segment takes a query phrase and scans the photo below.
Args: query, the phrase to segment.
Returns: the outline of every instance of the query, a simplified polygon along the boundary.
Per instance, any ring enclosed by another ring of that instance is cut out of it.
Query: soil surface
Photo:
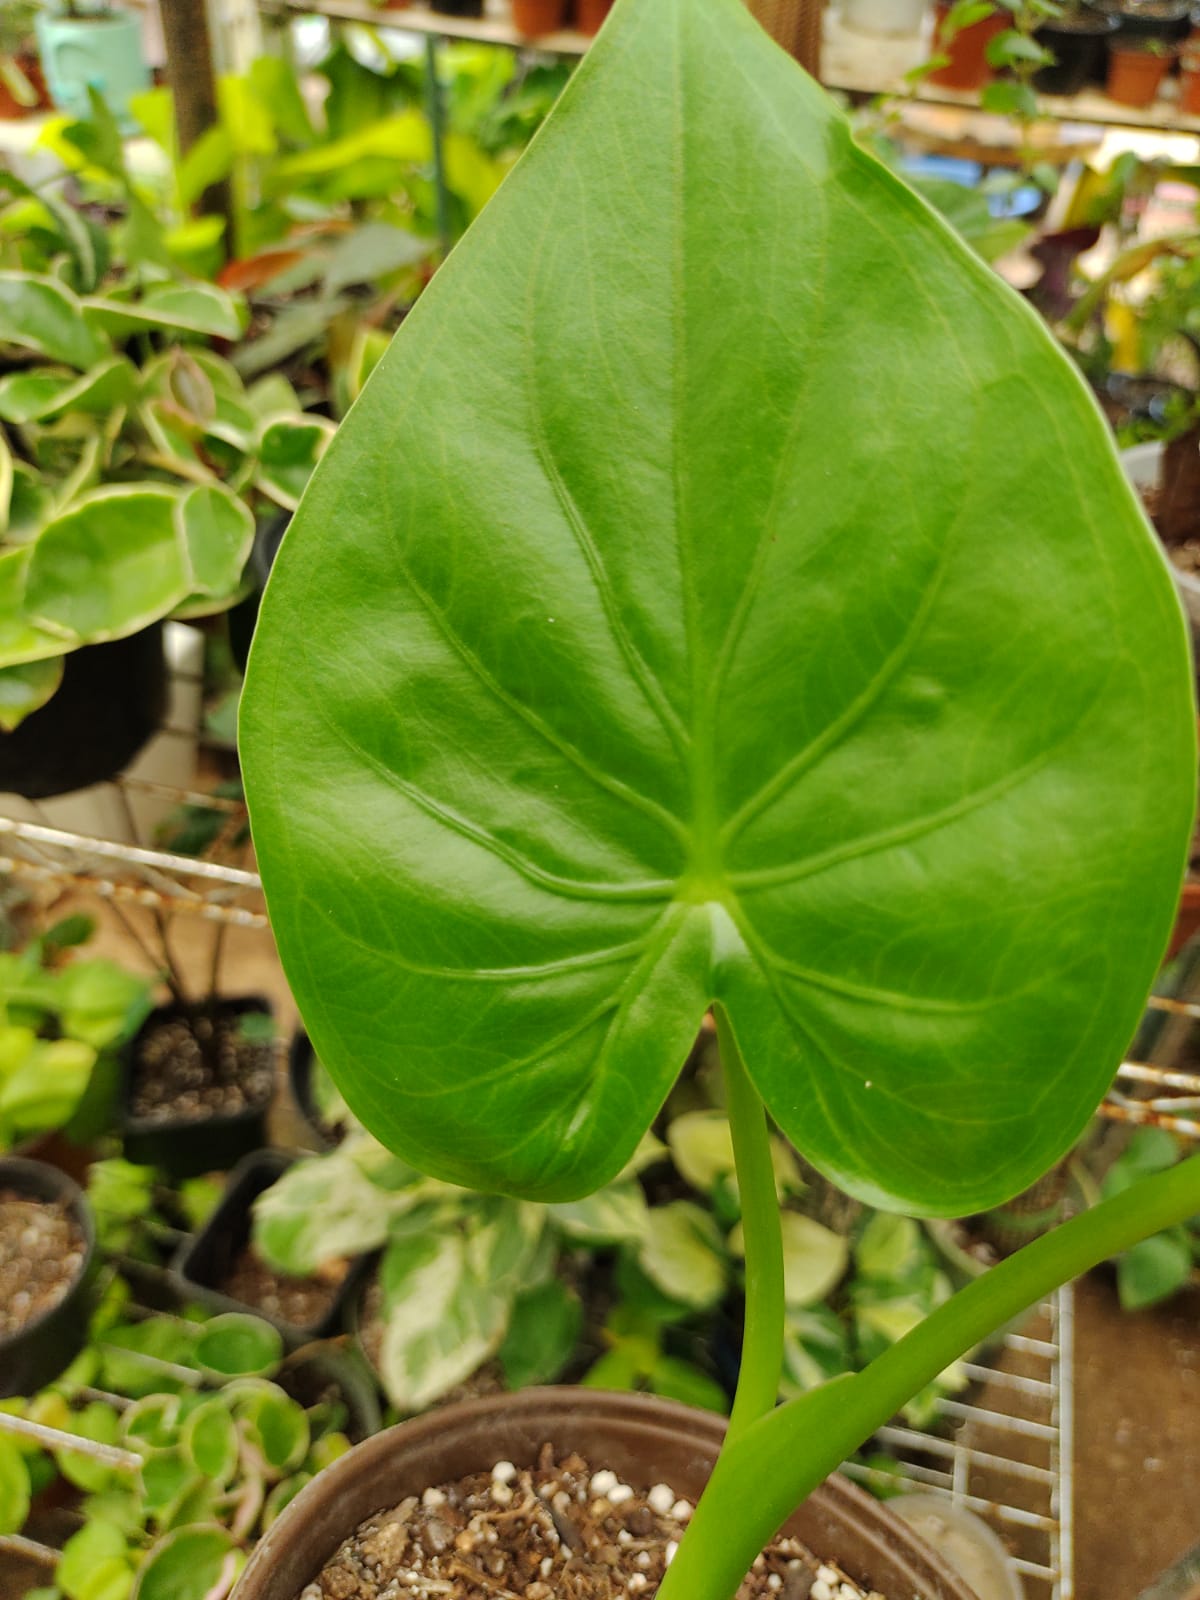
[[[311,1277],[298,1277],[275,1271],[260,1258],[252,1244],[247,1244],[234,1258],[229,1273],[218,1286],[228,1296],[269,1316],[301,1328],[318,1324],[331,1309],[348,1270],[348,1261],[337,1260],[325,1264]]]
[[[642,1493],[620,1482],[612,1471],[594,1471],[576,1454],[556,1462],[547,1446],[535,1470],[519,1469],[504,1461],[482,1474],[426,1491],[368,1519],[347,1539],[319,1577],[303,1590],[298,1600],[492,1600],[614,1600],[614,1596],[654,1596],[692,1513],[692,1505],[661,1483]],[[860,1600],[863,1592],[832,1565],[822,1563],[796,1540],[782,1539],[762,1554],[738,1592],[738,1600]]]
[[[53,1309],[64,1299],[82,1268],[85,1251],[85,1238],[76,1220],[64,1204],[32,1199],[12,1189],[0,1189],[0,1337],[11,1336]]]
[[[129,1107],[134,1118],[151,1122],[204,1119],[232,1115],[267,1104],[272,1095],[275,1078],[275,1049],[271,1040],[247,1039],[241,1034],[241,1015],[200,1015],[191,1020],[167,1019],[147,1027],[137,1043]]]

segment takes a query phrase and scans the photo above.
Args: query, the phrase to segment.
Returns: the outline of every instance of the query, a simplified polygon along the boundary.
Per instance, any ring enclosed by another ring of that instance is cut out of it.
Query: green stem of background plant
[[[998,1328],[1062,1285],[1145,1238],[1200,1214],[1200,1155],[1149,1178],[1028,1245],[956,1294],[862,1372],[844,1375],[757,1419],[727,1443],[662,1586],[657,1600],[731,1600],[754,1559],[795,1509],[831,1472],[929,1382]]]
[[[729,1426],[729,1439],[737,1439],[746,1427],[774,1407],[778,1398],[783,1356],[784,1288],[781,1223],[765,1108],[749,1078],[729,1022],[720,1006],[714,1009],[741,1207],[745,1257],[746,1307],[740,1373]]]

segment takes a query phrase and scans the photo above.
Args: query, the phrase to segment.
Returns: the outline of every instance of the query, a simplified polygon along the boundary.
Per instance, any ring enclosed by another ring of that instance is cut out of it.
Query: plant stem
[[[1006,1322],[1065,1283],[1139,1241],[1200,1213],[1200,1155],[1151,1177],[1031,1243],[956,1294],[858,1375],[844,1375],[758,1419],[727,1444],[659,1592],[659,1600],[731,1600],[755,1557],[794,1510],[839,1464],[894,1415],[908,1399]]]
[[[728,1019],[718,1005],[715,1016],[742,1213],[746,1271],[746,1308],[740,1372],[729,1428],[729,1439],[737,1438],[746,1426],[774,1407],[778,1398],[783,1352],[784,1285],[781,1225],[765,1109],[749,1078]]]

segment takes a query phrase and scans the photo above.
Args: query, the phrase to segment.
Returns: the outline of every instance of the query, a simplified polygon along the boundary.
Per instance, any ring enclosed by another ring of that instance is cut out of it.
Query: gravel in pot
[[[179,1179],[227,1169],[266,1142],[266,1117],[276,1086],[276,1041],[249,1019],[270,1018],[270,1005],[264,999],[253,997],[186,1006],[176,1003],[156,1009],[127,1049],[121,1126],[128,1160],[157,1167],[171,1178]]]
[[[94,1229],[89,1209],[78,1187],[61,1172],[41,1163],[15,1158],[0,1159],[0,1398],[32,1394],[56,1378],[82,1348],[86,1330],[87,1277],[94,1250]]]

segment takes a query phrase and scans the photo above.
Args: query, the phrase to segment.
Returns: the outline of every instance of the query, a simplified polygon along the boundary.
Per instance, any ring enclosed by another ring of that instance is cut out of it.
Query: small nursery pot
[[[206,1116],[138,1117],[132,1111],[134,1072],[139,1046],[149,1032],[165,1022],[186,1020],[187,1013],[176,1003],[155,1009],[123,1053],[124,1071],[119,1124],[126,1158],[138,1164],[154,1166],[174,1180],[227,1170],[266,1143],[266,1122],[272,1098],[234,1113]],[[212,1012],[221,1015],[272,1014],[269,1001],[256,996],[237,999],[223,999],[213,1003]]]
[[[563,27],[565,6],[564,0],[511,0],[513,27],[524,37],[538,37],[555,31]]]
[[[90,1207],[77,1185],[58,1170],[38,1162],[12,1157],[0,1159],[0,1190],[13,1190],[30,1199],[65,1204],[81,1232],[84,1241],[82,1262],[71,1285],[60,1302],[21,1330],[0,1340],[0,1399],[34,1394],[58,1377],[84,1346],[87,1331],[90,1272],[95,1251],[95,1227]]]
[[[95,88],[120,123],[130,126],[129,101],[150,87],[150,73],[142,57],[141,22],[139,16],[120,12],[107,16],[74,18],[43,11],[36,18],[37,38],[46,79],[54,104],[61,110],[79,118],[90,115],[89,88]]]
[[[597,33],[612,7],[613,0],[576,0],[576,28],[583,33],[591,36]]]
[[[578,1450],[594,1468],[608,1468],[638,1486],[668,1482],[680,1495],[697,1499],[712,1470],[725,1430],[724,1419],[655,1397],[560,1388],[527,1390],[443,1409],[386,1431],[341,1457],[303,1489],[258,1544],[236,1590],[236,1600],[295,1600],[363,1519],[431,1486],[489,1470],[500,1458],[531,1467],[544,1443],[563,1454]],[[803,1541],[817,1556],[837,1561],[855,1582],[901,1600],[974,1600],[968,1587],[908,1529],[879,1504],[835,1475],[811,1496],[786,1524],[785,1532]]]
[[[334,1332],[340,1326],[346,1302],[362,1276],[365,1258],[351,1265],[324,1313],[305,1325],[287,1321],[256,1305],[236,1299],[221,1288],[236,1257],[250,1241],[252,1226],[252,1206],[257,1197],[273,1185],[292,1164],[292,1157],[270,1150],[260,1150],[245,1158],[231,1174],[222,1199],[200,1233],[184,1242],[172,1263],[171,1273],[183,1298],[201,1302],[215,1312],[248,1312],[274,1325],[290,1348],[297,1348]]]
[[[320,1402],[327,1391],[333,1390],[346,1409],[347,1417],[341,1429],[352,1443],[358,1443],[378,1433],[383,1423],[378,1391],[372,1372],[358,1353],[331,1340],[312,1343],[302,1347],[286,1358],[274,1380],[289,1396],[308,1408]]]
[[[484,13],[483,0],[430,0],[430,9],[440,14],[469,18],[481,18]]]
[[[1109,47],[1109,60],[1105,91],[1110,99],[1129,107],[1143,109],[1153,104],[1173,60],[1169,47],[1161,45],[1154,47],[1126,40],[1124,33],[1118,33]]]
[[[934,40],[934,53],[948,56],[947,65],[929,74],[929,81],[939,86],[966,91],[980,90],[993,77],[993,70],[986,57],[986,50],[991,40],[1008,26],[1008,12],[994,14],[959,30],[947,44],[941,44],[941,33],[944,21],[952,6],[946,0],[938,0]]]
[[[1070,97],[1078,93],[1102,71],[1106,40],[1120,28],[1119,16],[1086,7],[1043,25],[1037,31],[1037,42],[1051,51],[1056,58],[1054,64],[1043,68],[1034,74],[1033,83],[1038,92]]]
[[[1187,38],[1191,25],[1192,0],[1095,0],[1091,0],[1097,10],[1114,16],[1118,19],[1121,41],[1161,41],[1168,44],[1180,44]]]
[[[31,800],[47,799],[109,780],[124,770],[160,726],[167,704],[167,682],[161,623],[123,639],[85,647],[66,655],[62,683],[47,704],[26,718],[13,733],[0,733],[0,792],[11,792]]]

